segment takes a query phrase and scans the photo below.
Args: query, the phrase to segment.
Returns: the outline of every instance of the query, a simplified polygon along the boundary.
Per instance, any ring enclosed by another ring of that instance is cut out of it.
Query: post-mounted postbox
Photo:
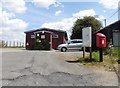
[[[106,36],[105,35],[101,33],[97,33],[96,38],[96,46],[100,48],[105,48],[106,46]]]
[[[101,33],[97,33],[96,36],[96,46],[99,47],[99,51],[100,55],[99,53],[100,57],[99,55],[100,59],[100,62],[103,62],[103,55],[102,48],[105,48],[106,46],[106,36],[105,35]]]

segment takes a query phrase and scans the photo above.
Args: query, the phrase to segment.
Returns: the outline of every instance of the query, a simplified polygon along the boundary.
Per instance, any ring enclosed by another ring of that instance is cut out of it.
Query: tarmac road
[[[63,53],[56,51],[32,51],[21,49],[3,49],[2,52],[2,85],[5,86],[118,86],[118,80],[117,75],[113,72],[100,71],[96,71],[91,69],[86,68],[82,65],[80,65],[73,63],[66,62],[64,58],[67,56],[71,57],[74,56],[79,57],[77,56],[82,56],[82,52],[67,52]]]

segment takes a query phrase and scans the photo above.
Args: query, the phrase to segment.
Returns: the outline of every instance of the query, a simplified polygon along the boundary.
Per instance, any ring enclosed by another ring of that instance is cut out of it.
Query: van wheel
[[[67,48],[63,47],[61,48],[61,52],[66,52]]]

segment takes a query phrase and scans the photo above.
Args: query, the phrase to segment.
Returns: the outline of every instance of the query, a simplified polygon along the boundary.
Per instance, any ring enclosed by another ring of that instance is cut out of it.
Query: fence
[[[0,47],[24,47],[24,43],[23,42],[13,41],[8,41],[0,40]]]

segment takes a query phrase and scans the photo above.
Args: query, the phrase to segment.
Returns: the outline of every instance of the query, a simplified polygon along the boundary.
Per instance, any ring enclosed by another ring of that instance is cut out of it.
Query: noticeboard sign
[[[120,47],[120,31],[118,30],[114,30],[113,33],[113,46],[116,47]]]
[[[83,47],[91,47],[92,43],[91,45],[92,37],[91,32],[92,34],[91,30],[92,31],[91,27],[85,27],[87,28],[83,28],[82,31],[83,44]]]

